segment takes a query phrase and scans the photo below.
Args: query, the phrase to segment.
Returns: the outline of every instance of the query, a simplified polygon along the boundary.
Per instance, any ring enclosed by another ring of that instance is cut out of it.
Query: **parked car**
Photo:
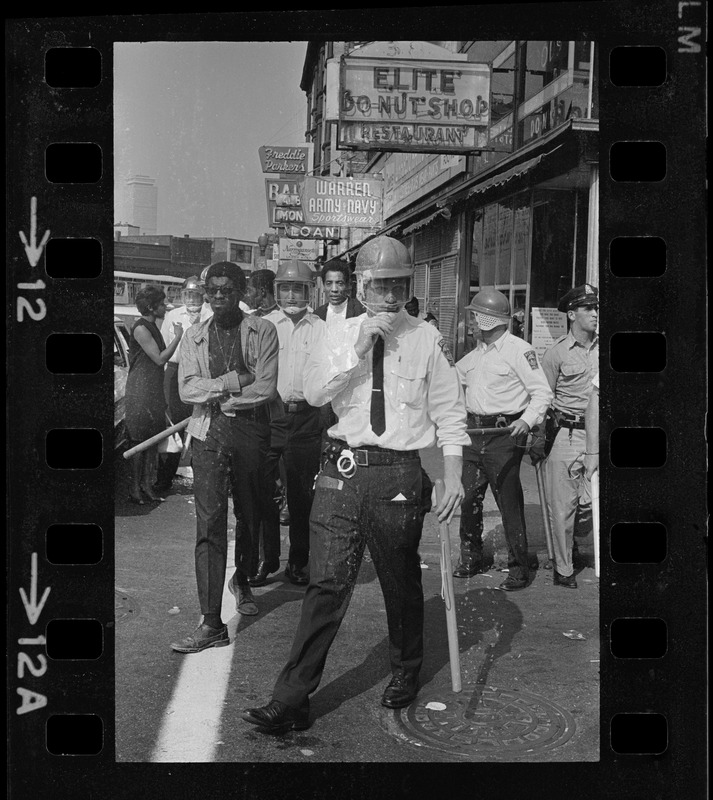
[[[114,443],[115,449],[121,448],[128,440],[125,423],[125,391],[129,368],[129,352],[130,332],[125,322],[115,315],[113,328],[114,366]]]

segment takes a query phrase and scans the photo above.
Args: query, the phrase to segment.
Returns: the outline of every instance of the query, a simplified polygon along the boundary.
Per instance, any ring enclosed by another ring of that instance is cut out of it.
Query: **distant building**
[[[128,217],[131,225],[139,228],[142,234],[151,235],[157,233],[157,218],[158,190],[155,179],[142,175],[133,175],[127,179],[125,187],[125,213]]]
[[[122,236],[114,243],[114,270],[146,274],[167,275],[184,278],[200,274],[202,270],[212,262],[212,241],[208,239],[192,238],[187,235],[180,237],[165,235],[140,235],[136,236]]]
[[[128,223],[120,222],[114,224],[114,236],[115,240],[128,236],[138,236],[141,232],[139,227]]]
[[[226,237],[215,237],[210,240],[212,243],[212,262],[225,261],[230,261],[238,264],[244,271],[249,272],[253,271],[255,267],[256,256],[259,251],[257,243],[252,241],[235,239]]]

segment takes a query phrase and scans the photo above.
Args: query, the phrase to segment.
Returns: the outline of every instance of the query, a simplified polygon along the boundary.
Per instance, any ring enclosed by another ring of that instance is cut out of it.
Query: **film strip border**
[[[601,414],[601,576],[602,664],[601,765],[576,765],[600,797],[613,796],[625,785],[630,799],[660,792],[675,778],[679,793],[706,761],[703,707],[692,706],[689,694],[705,663],[704,544],[705,284],[704,112],[705,102],[704,6],[697,2],[659,2],[648,4],[592,4],[587,37],[601,42],[600,103],[600,253],[602,301]],[[123,39],[111,25],[99,25],[90,36],[82,26],[32,21],[9,46],[11,123],[7,142],[13,166],[10,184],[8,391],[10,450],[10,736],[14,763],[41,765],[46,772],[20,770],[25,785],[62,776],[96,776],[113,761],[113,543],[111,371],[112,175],[112,41]],[[138,24],[124,38],[139,38]]]

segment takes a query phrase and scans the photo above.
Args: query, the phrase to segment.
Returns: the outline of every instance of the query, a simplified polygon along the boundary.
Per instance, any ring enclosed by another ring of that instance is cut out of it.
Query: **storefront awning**
[[[512,179],[530,171],[540,163],[545,154],[541,154],[511,168],[502,173],[495,175],[479,184],[474,186],[468,190],[467,197],[471,197],[476,194],[487,191],[491,188],[503,185]]]
[[[411,233],[420,229],[427,225],[436,218],[441,216],[441,208],[435,212],[419,220],[413,224],[405,228],[402,233],[405,235]]]

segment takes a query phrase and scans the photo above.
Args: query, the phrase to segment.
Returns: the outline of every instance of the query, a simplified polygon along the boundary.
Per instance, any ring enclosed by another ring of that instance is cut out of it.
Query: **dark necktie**
[[[384,340],[381,336],[377,336],[376,341],[373,347],[373,359],[372,390],[370,412],[370,421],[372,429],[378,437],[385,432],[385,407],[384,402],[383,377]]]

